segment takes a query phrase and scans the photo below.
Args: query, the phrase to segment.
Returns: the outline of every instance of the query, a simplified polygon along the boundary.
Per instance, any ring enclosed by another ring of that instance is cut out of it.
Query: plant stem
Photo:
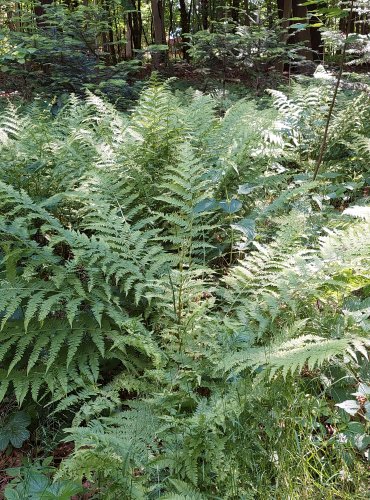
[[[320,149],[319,155],[317,159],[313,177],[313,180],[316,180],[327,146],[329,128],[338,93],[341,81],[344,68],[345,61],[347,49],[347,42],[349,35],[353,9],[354,0],[351,0],[351,5],[347,23],[346,28],[345,39],[342,51],[339,71],[336,83],[332,100],[330,105],[325,127],[324,133]]]

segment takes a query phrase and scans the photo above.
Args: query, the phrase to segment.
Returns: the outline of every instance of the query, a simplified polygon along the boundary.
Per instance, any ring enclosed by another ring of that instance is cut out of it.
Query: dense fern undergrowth
[[[0,126],[0,316],[1,418],[0,445],[4,454],[25,443],[29,460],[7,474],[14,478],[5,490],[5,498],[69,498],[88,493],[90,498],[115,499],[359,499],[367,497],[367,462],[369,458],[370,376],[368,363],[370,300],[370,208],[367,201],[370,184],[370,97],[342,92],[329,131],[329,141],[318,178],[311,181],[333,89],[322,85],[297,85],[285,93],[272,90],[269,108],[247,99],[237,100],[222,114],[219,98],[190,90],[179,93],[153,78],[130,113],[122,114],[91,93],[84,99],[73,96],[56,115],[41,101],[19,110],[11,104],[2,112]],[[47,458],[63,441],[74,445],[60,464]]]

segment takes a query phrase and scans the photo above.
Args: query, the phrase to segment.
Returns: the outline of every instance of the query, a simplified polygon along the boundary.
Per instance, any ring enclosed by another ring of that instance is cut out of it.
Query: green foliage
[[[100,495],[104,498],[115,498],[119,495],[123,498],[145,498],[144,475],[145,468],[150,460],[155,454],[158,447],[155,443],[156,433],[159,423],[153,415],[147,409],[139,407],[119,414],[90,421],[86,427],[77,427],[65,430],[71,435],[66,440],[73,440],[75,447],[73,455],[63,465],[57,475],[64,477],[70,477],[78,479],[84,477],[88,480],[102,485],[100,489]]]
[[[10,443],[14,448],[20,448],[26,440],[30,437],[30,433],[27,428],[30,425],[31,421],[30,417],[24,412],[18,412],[13,414],[8,415],[1,423],[0,434],[0,451],[4,451]]]
[[[10,78],[15,78],[19,83],[20,90],[27,95],[33,92],[61,95],[65,92],[80,92],[84,89],[89,89],[118,102],[120,106],[127,108],[127,102],[137,98],[138,94],[135,85],[131,86],[126,81],[140,66],[140,61],[119,61],[113,68],[110,54],[110,47],[106,42],[102,48],[98,41],[106,37],[111,21],[111,17],[104,4],[83,4],[77,3],[73,6],[60,2],[43,5],[41,17],[36,18],[32,11],[34,2],[21,2],[14,7],[11,23],[2,23],[0,34],[2,45],[0,52],[0,70]],[[28,89],[21,88],[28,83]],[[13,6],[9,6],[10,12]]]
[[[17,399],[21,402],[30,388],[33,398],[38,398],[40,386],[46,383],[50,391],[54,393],[56,380],[59,388],[66,394],[70,381],[83,385],[85,381],[96,382],[99,375],[99,364],[106,354],[117,346],[118,353],[125,349],[124,335],[131,327],[141,329],[139,342],[128,341],[133,347],[156,356],[149,332],[133,323],[134,319],[129,317],[129,309],[134,310],[154,279],[166,269],[168,259],[155,244],[149,253],[148,238],[153,238],[157,233],[134,230],[114,212],[104,213],[103,225],[101,209],[89,214],[99,232],[92,236],[65,228],[57,218],[31,200],[24,192],[19,192],[5,184],[1,184],[2,196],[1,209],[8,215],[1,228],[3,239],[3,262],[6,268],[3,284],[4,293],[1,300],[2,328],[5,335],[1,356],[11,360],[2,383],[3,396],[8,385],[12,381]],[[30,378],[19,380],[20,372],[12,370],[18,366],[25,369]],[[85,223],[87,230],[91,223],[86,217]],[[84,345],[89,338],[89,349]],[[154,260],[147,261],[149,254]],[[38,372],[34,378],[32,372]]]
[[[235,103],[221,118],[217,113],[217,99],[192,91],[176,95],[155,76],[128,116],[90,92],[84,100],[72,96],[57,113],[40,103],[24,110],[6,109],[1,122],[0,224],[1,242],[1,397],[27,407],[32,399],[66,421],[64,441],[73,442],[75,448],[56,471],[38,471],[37,479],[51,494],[64,496],[69,487],[86,479],[97,498],[298,498],[304,490],[307,498],[366,498],[361,482],[367,450],[368,412],[363,391],[368,386],[369,278],[369,209],[365,195],[368,153],[354,144],[368,140],[367,110],[362,108],[368,97],[343,97],[333,122],[321,175],[315,183],[309,180],[332,90],[296,87],[290,96],[273,91],[278,112],[262,112],[245,99]],[[29,486],[23,471],[9,490],[24,492]],[[346,112],[353,125],[345,123]],[[353,387],[359,387],[354,401]]]
[[[210,30],[198,31],[192,35],[189,52],[195,64],[201,67],[203,71],[207,69],[222,74],[224,79],[230,71],[237,69],[251,73],[258,79],[262,74],[266,78],[268,69],[275,65],[300,58],[295,45],[287,46],[282,37],[282,30],[276,25],[273,29],[265,26],[257,20],[253,20],[248,26],[238,25],[230,19],[225,19],[218,22],[213,22]]]
[[[21,500],[30,498],[40,500],[68,500],[75,495],[83,492],[83,488],[76,483],[66,480],[60,480],[52,481],[50,476],[54,471],[54,467],[50,466],[52,458],[50,457],[40,462],[30,463],[26,463],[17,468],[8,469],[7,472],[13,479],[5,489],[4,496],[6,500]]]

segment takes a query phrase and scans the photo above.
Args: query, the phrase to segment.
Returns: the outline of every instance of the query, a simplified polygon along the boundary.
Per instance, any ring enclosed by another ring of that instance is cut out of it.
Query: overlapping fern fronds
[[[99,365],[107,350],[113,348],[123,352],[128,344],[144,353],[157,351],[144,328],[140,343],[132,339],[125,342],[124,333],[130,314],[135,313],[138,303],[143,301],[153,282],[167,270],[171,259],[154,241],[158,231],[133,229],[116,211],[106,212],[96,209],[85,222],[85,233],[66,228],[47,210],[34,202],[26,193],[17,191],[2,182],[0,186],[1,195],[0,210],[5,213],[0,224],[3,272],[2,280],[2,293],[0,304],[3,345],[2,356],[7,361],[9,378],[3,381],[6,386],[12,375],[13,369],[24,369],[24,383],[29,383],[28,375],[33,371],[40,373],[40,369],[46,373],[55,365],[68,369],[68,380],[73,369],[89,375],[91,381],[97,380],[99,375]],[[35,397],[39,391],[41,381],[37,388],[30,387]],[[127,358],[127,366],[134,366],[133,359]],[[50,371],[48,387],[54,383]],[[94,233],[90,236],[86,233],[92,229],[94,223]],[[44,384],[48,377],[42,377]]]
[[[268,91],[274,100],[274,105],[279,113],[278,118],[272,128],[268,128],[264,133],[264,140],[255,153],[269,156],[280,161],[293,161],[307,168],[312,168],[311,162],[315,160],[322,136],[325,121],[333,91],[331,84],[324,86],[310,85],[306,87],[299,85],[294,86],[291,95],[275,90]],[[369,111],[369,97],[365,92],[352,99],[348,99],[340,93],[329,128],[327,149],[324,160],[330,162],[333,158],[337,162],[353,155],[357,155],[361,138],[368,136]]]
[[[63,476],[78,479],[83,476],[89,480],[94,481],[100,477],[109,479],[109,486],[103,488],[104,498],[111,499],[117,498],[118,494],[122,498],[145,498],[146,489],[143,482],[146,467],[157,451],[156,432],[159,425],[158,419],[143,404],[135,408],[112,416],[93,420],[85,427],[75,427],[65,430],[68,434],[66,441],[73,441],[75,449],[71,457],[63,465],[58,474]],[[140,470],[140,474],[134,473]]]
[[[41,119],[20,127],[21,119],[8,110],[0,140],[0,159],[5,166],[0,173],[0,401],[10,396],[22,404],[29,398],[52,405],[55,412],[70,418],[69,439],[75,441],[75,450],[60,468],[60,475],[91,481],[105,498],[208,498],[210,492],[220,498],[253,498],[262,491],[275,495],[282,461],[278,438],[294,433],[296,446],[306,445],[320,463],[323,455],[314,448],[311,429],[298,426],[296,417],[277,412],[282,399],[289,402],[293,388],[299,400],[303,379],[343,360],[365,360],[369,349],[370,228],[366,200],[340,214],[341,204],[329,206],[334,197],[325,196],[326,181],[309,182],[306,174],[319,139],[330,89],[319,93],[313,88],[291,98],[275,92],[281,123],[273,130],[277,140],[261,139],[268,154],[253,158],[253,151],[265,123],[262,118],[255,127],[256,107],[243,99],[221,117],[216,115],[214,99],[189,90],[184,99],[172,93],[170,87],[153,79],[130,115],[123,115],[91,93],[85,100],[72,96],[55,117],[35,106]],[[344,114],[337,112],[330,130],[340,146],[348,147],[349,127],[341,137]],[[356,120],[355,135],[366,137],[365,110]],[[242,228],[249,239],[243,248],[233,230]],[[317,433],[316,415],[308,413],[313,429]],[[265,477],[255,489],[255,480],[262,469]],[[224,249],[231,249],[229,259],[222,258]]]
[[[172,248],[181,254],[180,259],[184,265],[186,260],[195,257],[205,264],[207,252],[212,248],[211,237],[211,230],[215,227],[212,223],[212,216],[207,208],[213,204],[208,201],[212,196],[212,182],[207,175],[207,171],[199,160],[195,158],[194,151],[189,146],[183,146],[179,152],[179,160],[176,167],[170,167],[163,179],[164,183],[162,188],[165,193],[155,198],[161,202],[165,211],[161,215],[166,225],[166,234],[164,238],[170,242]]]
[[[303,236],[308,236],[300,227],[297,219],[296,233],[284,249],[283,229],[277,240],[266,247],[260,246],[234,269],[227,281],[232,291],[230,298],[240,321],[258,339],[261,335],[261,329],[272,336],[272,342],[262,347],[256,347],[247,352],[234,355],[225,362],[228,369],[239,371],[243,368],[265,366],[273,376],[279,369],[285,375],[302,369],[307,364],[311,369],[336,356],[357,351],[366,358],[369,342],[366,337],[369,327],[366,300],[361,306],[361,299],[357,301],[353,313],[351,309],[355,295],[366,298],[370,280],[370,256],[369,220],[355,222],[340,230],[334,230],[321,237],[317,248],[305,249]]]

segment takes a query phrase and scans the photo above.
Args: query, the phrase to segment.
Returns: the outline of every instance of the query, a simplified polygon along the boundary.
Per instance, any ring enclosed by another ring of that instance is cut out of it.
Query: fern
[[[131,123],[132,129],[141,137],[143,142],[130,153],[134,159],[141,167],[139,181],[149,187],[155,179],[157,184],[167,164],[176,158],[177,149],[181,142],[181,136],[184,130],[183,116],[175,98],[170,91],[167,84],[162,84],[154,77],[149,87],[141,96],[132,116]],[[153,193],[154,185],[146,193],[138,184],[138,187],[150,206],[150,197]]]
[[[193,151],[187,146],[180,149],[178,166],[168,169],[164,179],[163,189],[169,192],[155,198],[161,201],[166,210],[162,217],[168,227],[166,236],[162,237],[169,241],[173,249],[177,250],[181,264],[191,265],[191,257],[195,257],[201,262],[205,262],[207,254],[212,247],[210,240],[210,232],[215,227],[212,223],[212,217],[206,215],[202,206],[212,194],[212,185],[199,161],[195,159]]]
[[[307,89],[297,86],[294,90],[293,99],[289,98],[282,92],[274,90],[268,90],[274,99],[274,105],[278,110],[280,119],[275,122],[274,130],[266,132],[265,138],[266,144],[264,147],[267,154],[277,157],[282,155],[285,150],[292,152],[297,151],[302,155],[309,158],[312,153],[318,145],[323,131],[323,125],[322,116],[328,109],[331,93],[331,89],[320,88],[310,87]]]
[[[313,496],[322,496],[318,478],[329,481],[322,471],[326,466],[333,482],[345,465],[341,454],[353,452],[321,429],[328,418],[337,423],[336,409],[325,399],[319,380],[328,392],[337,380],[354,380],[367,360],[369,321],[369,219],[367,215],[363,176],[368,132],[366,98],[351,100],[354,110],[347,124],[348,100],[343,94],[333,119],[323,175],[316,183],[308,181],[332,89],[298,86],[288,95],[272,91],[277,111],[262,112],[246,99],[234,103],[222,117],[216,114],[217,99],[191,90],[181,95],[172,93],[170,82],[161,83],[153,76],[130,114],[123,114],[89,91],[85,98],[72,96],[55,117],[36,104],[27,112],[6,111],[2,123],[0,158],[5,167],[0,174],[0,325],[0,400],[26,405],[32,397],[49,417],[67,420],[66,440],[75,442],[74,452],[63,461],[57,475],[91,483],[93,491],[103,498],[207,498],[211,495],[226,499],[276,495],[277,484],[282,496],[294,496],[301,486],[300,476],[307,478]],[[285,486],[287,469],[292,476],[291,489]],[[297,457],[310,457],[308,469]],[[344,151],[348,160],[337,160]]]
[[[237,355],[225,361],[225,369],[235,374],[248,367],[253,368],[259,368],[263,367],[267,368],[270,379],[280,370],[284,378],[289,374],[293,375],[306,367],[310,370],[321,367],[324,363],[329,361],[338,356],[342,356],[347,353],[353,353],[356,351],[363,354],[367,358],[366,350],[370,347],[370,342],[364,337],[352,337],[337,339],[328,339],[312,335],[305,335],[276,345],[272,345],[262,348],[250,349],[247,355],[243,354]]]
[[[109,349],[118,346],[117,337],[125,330],[130,313],[150,289],[152,284],[167,269],[171,259],[153,242],[158,231],[146,231],[132,230],[128,224],[112,213],[108,218],[109,222],[100,224],[98,220],[107,221],[106,212],[90,214],[90,221],[94,221],[95,236],[91,236],[64,228],[55,217],[32,201],[26,194],[18,192],[5,184],[1,184],[2,199],[1,204],[7,211],[7,216],[0,228],[5,245],[3,263],[11,261],[16,270],[12,280],[3,280],[1,302],[3,338],[9,348],[5,354],[9,362],[8,376],[16,366],[26,365],[27,369],[24,376],[44,366],[45,373],[51,369],[55,363],[59,366],[64,364],[69,370],[76,369],[95,384],[99,374],[97,367]],[[146,350],[147,339],[131,344],[135,349]],[[90,338],[91,350],[86,351],[86,338]],[[92,227],[92,222],[86,221],[85,231]],[[54,337],[50,332],[59,332]]]
[[[93,483],[99,484],[101,477],[110,486],[103,489],[104,498],[116,498],[117,494],[125,495],[121,498],[145,498],[145,490],[142,484],[142,477],[146,472],[146,468],[151,457],[157,448],[155,437],[157,426],[156,418],[144,406],[135,409],[110,417],[93,420],[85,427],[75,427],[66,430],[69,434],[65,441],[73,441],[75,445],[75,450],[72,457],[64,464],[58,473],[58,477],[65,477],[79,479],[84,476]]]
[[[235,269],[228,282],[232,287],[234,297],[239,289],[239,294],[233,304],[238,304],[237,311],[239,320],[247,326],[258,339],[261,335],[261,330],[281,338],[281,329],[285,323],[287,330],[282,343],[272,342],[269,346],[255,348],[245,353],[236,354],[224,362],[227,370],[236,365],[237,370],[252,367],[267,366],[272,375],[279,370],[285,375],[302,369],[306,363],[310,369],[336,356],[357,350],[365,356],[368,345],[365,335],[367,328],[360,316],[353,322],[351,315],[343,311],[338,313],[354,291],[365,290],[369,283],[368,268],[368,221],[354,223],[345,229],[333,231],[327,235],[320,238],[320,247],[316,250],[298,250],[303,241],[296,238],[296,254],[290,257],[285,254],[281,238],[265,248],[259,245],[257,250],[245,259],[241,266]],[[248,306],[244,305],[247,297],[254,296],[254,303]],[[288,240],[287,249],[293,249],[292,240]],[[326,310],[327,319],[322,318],[321,309]],[[290,339],[303,331],[307,332],[305,335]],[[326,330],[328,337],[316,334],[315,329],[319,334]],[[297,225],[296,237],[302,234]]]

